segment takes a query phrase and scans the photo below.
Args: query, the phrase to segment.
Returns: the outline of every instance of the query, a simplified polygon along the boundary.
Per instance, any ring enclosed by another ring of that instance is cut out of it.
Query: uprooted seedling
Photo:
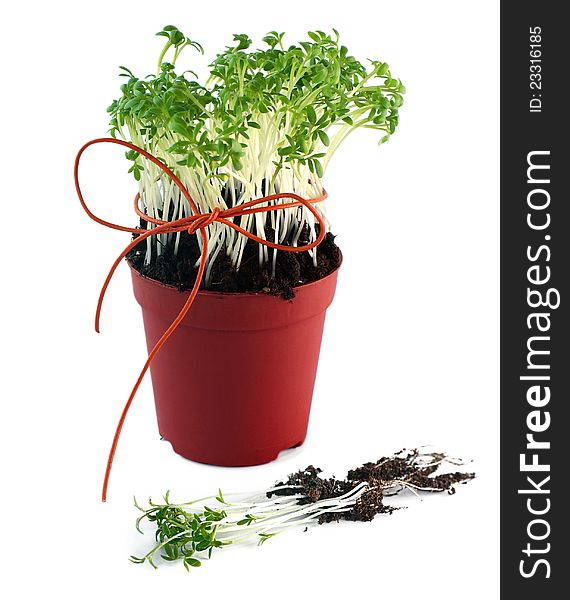
[[[454,493],[456,484],[467,482],[475,477],[474,473],[439,471],[443,467],[458,466],[464,464],[441,453],[403,450],[395,455],[370,462],[350,471],[345,479],[321,478],[321,469],[311,466],[292,474],[285,480],[266,490],[244,494],[216,495],[184,503],[172,503],[167,492],[162,503],[155,503],[149,499],[149,508],[144,508],[134,503],[142,513],[135,525],[142,534],[141,525],[145,520],[155,525],[156,545],[142,557],[131,556],[131,561],[138,563],[148,562],[156,568],[155,558],[159,557],[167,561],[181,560],[186,568],[200,566],[204,557],[210,558],[215,548],[255,541],[260,545],[276,535],[294,527],[345,520],[352,521],[371,521],[376,514],[391,513],[397,508],[384,503],[385,499],[406,490],[418,494],[422,492],[443,492]]]

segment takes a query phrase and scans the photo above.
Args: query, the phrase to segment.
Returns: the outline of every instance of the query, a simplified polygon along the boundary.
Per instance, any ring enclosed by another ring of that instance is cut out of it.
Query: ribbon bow
[[[98,300],[95,318],[95,330],[100,333],[100,316],[103,300],[113,274],[121,262],[134,247],[150,236],[167,233],[174,233],[186,231],[190,234],[200,233],[202,242],[201,255],[195,282],[185,303],[180,312],[151,350],[127,400],[116,428],[108,458],[102,491],[102,502],[106,501],[109,479],[115,453],[122,428],[131,404],[144,377],[154,358],[188,313],[198,293],[205,269],[208,253],[208,240],[205,229],[214,222],[222,223],[252,240],[271,248],[291,252],[303,252],[315,247],[325,238],[325,224],[322,216],[313,204],[323,201],[327,196],[326,192],[316,198],[307,199],[293,193],[280,193],[258,198],[224,210],[217,208],[208,213],[200,213],[190,194],[178,177],[160,160],[148,152],[129,142],[113,138],[99,138],[90,141],[83,145],[76,156],[74,168],[74,177],[77,194],[82,207],[89,217],[96,222],[110,228],[131,233],[137,236],[127,245],[114,262],[103,284]],[[87,207],[79,183],[79,166],[81,158],[86,149],[94,144],[109,143],[124,146],[135,151],[155,164],[173,181],[189,204],[193,215],[175,220],[168,221],[152,218],[139,209],[140,193],[135,196],[134,205],[135,213],[143,220],[156,226],[150,229],[144,230],[124,226],[107,221],[98,217]],[[314,215],[320,226],[319,233],[315,240],[307,244],[299,246],[286,246],[266,240],[235,224],[231,219],[258,213],[287,209],[297,206],[304,206]],[[269,201],[287,198],[290,202],[277,205],[260,206]]]

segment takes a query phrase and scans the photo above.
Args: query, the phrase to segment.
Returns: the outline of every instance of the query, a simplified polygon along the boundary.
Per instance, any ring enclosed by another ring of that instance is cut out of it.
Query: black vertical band
[[[524,0],[516,3],[502,2],[501,17],[501,585],[502,597],[521,600],[543,598],[556,587],[564,591],[569,549],[564,542],[568,529],[570,498],[562,491],[570,477],[570,466],[565,459],[568,446],[563,444],[563,432],[570,431],[567,407],[570,402],[570,328],[569,324],[570,234],[570,151],[569,52],[565,41],[568,37],[559,2]]]

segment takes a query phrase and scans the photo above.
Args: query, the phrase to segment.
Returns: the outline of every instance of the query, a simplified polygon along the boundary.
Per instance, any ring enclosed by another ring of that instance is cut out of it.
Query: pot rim
[[[198,296],[214,296],[218,297],[223,296],[228,296],[233,298],[244,297],[248,297],[267,296],[268,294],[264,292],[231,292],[223,291],[199,290]],[[134,267],[129,259],[127,259],[128,266],[136,276],[147,281],[156,286],[173,290],[182,294],[188,294],[191,290],[180,290],[175,286],[161,282],[155,279],[146,276],[142,274]],[[307,289],[320,283],[335,275],[342,265],[343,261],[343,255],[339,248],[340,256],[340,261],[337,267],[326,276],[316,280],[292,287],[295,292],[301,289]]]

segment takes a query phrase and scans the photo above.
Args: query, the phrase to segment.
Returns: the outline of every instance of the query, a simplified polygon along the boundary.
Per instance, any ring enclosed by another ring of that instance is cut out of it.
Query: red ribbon
[[[103,284],[98,300],[95,319],[95,330],[99,332],[100,316],[103,300],[111,279],[116,269],[129,252],[142,241],[150,236],[167,233],[187,232],[192,235],[200,232],[202,240],[201,255],[195,282],[181,311],[151,350],[125,405],[116,428],[108,458],[102,491],[102,502],[106,501],[109,478],[117,445],[124,422],[135,395],[148,369],[154,358],[185,317],[192,305],[198,293],[205,269],[208,252],[208,240],[205,229],[214,222],[220,222],[247,237],[268,247],[289,252],[303,252],[315,247],[325,238],[325,224],[322,216],[313,205],[324,200],[327,196],[325,190],[319,198],[307,199],[293,193],[279,193],[255,199],[225,210],[215,209],[209,213],[200,213],[190,194],[180,180],[164,163],[148,152],[129,142],[112,138],[99,138],[88,142],[79,150],[75,160],[74,177],[77,194],[82,207],[91,219],[100,224],[110,228],[135,234],[137,237],[130,242],[114,262]],[[79,166],[81,158],[86,149],[93,145],[102,143],[110,143],[124,146],[140,154],[155,164],[173,181],[189,204],[193,214],[188,217],[170,221],[155,219],[143,213],[139,207],[140,193],[135,196],[134,207],[136,214],[145,221],[156,225],[151,229],[144,230],[119,225],[99,218],[87,207],[79,183]],[[320,227],[318,236],[314,241],[302,246],[287,246],[268,241],[238,226],[230,219],[253,214],[290,208],[304,205],[316,218]],[[277,205],[259,206],[267,202],[287,198],[290,202]]]

